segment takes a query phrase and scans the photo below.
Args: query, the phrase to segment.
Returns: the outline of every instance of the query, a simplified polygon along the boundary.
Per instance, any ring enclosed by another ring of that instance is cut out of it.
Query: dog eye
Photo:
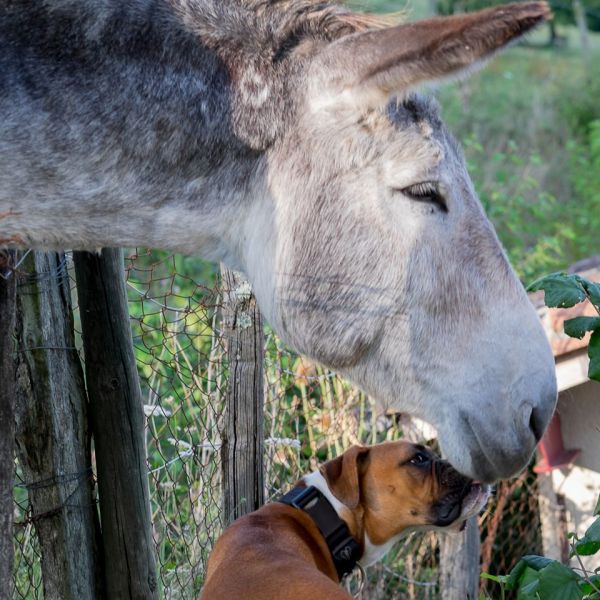
[[[430,457],[426,453],[419,451],[410,459],[409,463],[418,466],[423,466],[427,464],[431,461]]]
[[[422,202],[430,203],[435,205],[444,212],[448,212],[448,208],[445,200],[439,190],[438,184],[435,182],[422,182],[408,187],[397,190],[412,200]]]

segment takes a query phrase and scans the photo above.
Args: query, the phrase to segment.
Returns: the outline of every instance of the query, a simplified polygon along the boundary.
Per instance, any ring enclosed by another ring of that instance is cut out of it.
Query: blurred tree
[[[505,3],[504,0],[437,0],[436,7],[439,14],[446,15],[464,12],[468,12],[492,6]],[[549,0],[550,4],[555,15],[555,23],[561,23],[576,24],[576,13],[573,0]],[[580,4],[587,21],[588,28],[593,31],[600,31],[600,0],[581,0]],[[555,24],[551,24],[551,29],[555,30]]]
[[[550,4],[555,15],[555,19],[560,23],[577,24],[577,11],[580,9],[587,22],[587,27],[592,31],[600,31],[600,0],[576,0],[572,2],[568,0],[550,0]]]

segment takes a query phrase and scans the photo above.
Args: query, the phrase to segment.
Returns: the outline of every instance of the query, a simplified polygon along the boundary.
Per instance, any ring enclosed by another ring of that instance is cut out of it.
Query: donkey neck
[[[0,113],[10,116],[0,122],[0,173],[12,173],[8,183],[0,187],[0,213],[13,213],[2,221],[2,237],[21,239],[25,245],[84,248],[135,244],[162,247],[234,262],[236,225],[251,197],[262,155],[246,146],[233,134],[228,73],[217,55],[163,14],[162,2],[151,1],[126,4],[131,10],[145,8],[136,22],[130,14],[117,11],[118,3],[97,3],[99,24],[95,30],[82,12],[88,3],[78,3],[79,11],[56,11],[51,15],[40,7],[0,15]]]

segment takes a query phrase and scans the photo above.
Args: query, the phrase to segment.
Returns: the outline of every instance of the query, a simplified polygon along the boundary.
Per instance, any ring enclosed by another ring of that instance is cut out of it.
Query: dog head
[[[370,446],[353,446],[339,457],[321,466],[320,472],[335,500],[334,506],[342,518],[347,521],[353,534],[365,544],[366,561],[360,560],[364,564],[369,564],[385,553],[402,534],[415,530],[440,529],[460,529],[464,526],[466,519],[480,512],[487,502],[489,495],[489,487],[463,476],[446,461],[442,460],[425,447],[407,442],[399,441]]]

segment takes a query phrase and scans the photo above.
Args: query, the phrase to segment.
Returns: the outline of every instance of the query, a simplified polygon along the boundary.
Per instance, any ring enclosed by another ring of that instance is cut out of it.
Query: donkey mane
[[[295,79],[287,65],[290,54],[306,40],[321,41],[325,44],[337,39],[369,30],[385,29],[398,20],[396,15],[379,16],[353,11],[339,3],[316,0],[233,0],[226,2],[219,0],[157,0],[173,11],[180,25],[203,45],[216,53],[226,67],[234,92],[232,118],[234,133],[252,149],[263,150],[269,147],[280,135],[289,117],[293,112]],[[254,119],[248,119],[247,114],[252,114]],[[295,69],[302,63],[298,60]]]
[[[271,51],[276,58],[303,39],[310,38],[331,41],[349,34],[388,27],[398,22],[398,14],[378,15],[354,11],[340,3],[316,0],[100,0],[90,3],[79,0],[26,0],[15,5],[6,7],[6,16],[21,14],[20,22],[24,25],[36,19],[52,25],[43,32],[47,36],[57,33],[61,23],[78,22],[84,39],[90,37],[97,41],[107,34],[114,41],[112,34],[118,21],[128,24],[133,34],[140,27],[147,35],[154,27],[175,36],[183,21],[186,30],[200,37],[203,44],[214,49],[226,47],[237,50],[260,52]],[[120,41],[125,42],[125,37],[120,37]],[[5,0],[0,0],[1,7]]]
[[[214,47],[227,43],[238,47],[242,46],[272,50],[274,58],[279,58],[300,41],[308,37],[330,41],[351,34],[373,29],[381,29],[397,22],[397,15],[376,15],[353,11],[338,3],[324,2],[320,0],[234,0],[230,2],[219,0],[170,0],[176,11],[182,17],[188,28],[202,37],[204,42]]]
[[[120,74],[144,64],[155,64],[154,72],[145,71],[140,85],[156,90],[169,90],[179,98],[177,105],[208,106],[215,114],[204,113],[191,127],[197,129],[186,147],[191,148],[197,144],[214,148],[217,138],[227,147],[241,143],[251,150],[264,150],[274,142],[292,112],[294,81],[286,67],[290,54],[303,40],[312,39],[328,41],[366,30],[383,28],[391,22],[390,18],[354,12],[338,3],[315,0],[114,0],[22,0],[7,5],[0,26],[0,36],[11,50],[0,62],[0,72],[13,70],[22,80],[29,67],[20,64],[29,53],[42,60],[26,83],[38,95],[56,87],[57,76],[48,65],[54,65],[61,72],[85,70],[92,78],[101,70],[121,61]],[[156,68],[160,65],[177,74],[168,81],[162,80],[166,72]],[[201,102],[195,95],[194,87],[204,85],[206,90]],[[114,114],[104,101],[92,109]],[[163,120],[177,122],[178,118],[171,107],[171,114],[165,114]],[[167,112],[165,98],[155,106],[157,111]],[[67,95],[55,101],[62,106],[71,96]],[[217,108],[228,106],[228,114]],[[131,103],[125,96],[121,103]],[[98,83],[89,87],[98,90]],[[127,82],[134,81],[130,73]]]

